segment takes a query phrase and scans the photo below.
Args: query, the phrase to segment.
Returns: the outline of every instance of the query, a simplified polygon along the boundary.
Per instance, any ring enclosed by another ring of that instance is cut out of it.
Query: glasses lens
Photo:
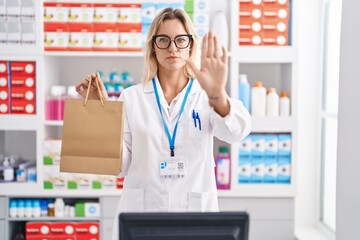
[[[178,36],[174,39],[177,47],[180,48],[185,48],[189,45],[190,39],[191,38],[187,35],[183,35],[185,36]]]
[[[163,49],[165,49],[169,47],[170,43],[170,38],[166,36],[157,36],[155,42],[158,48]]]

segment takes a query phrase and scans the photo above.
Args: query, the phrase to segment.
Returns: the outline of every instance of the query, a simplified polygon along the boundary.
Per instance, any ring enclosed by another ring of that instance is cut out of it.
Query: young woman
[[[125,103],[125,111],[123,165],[121,176],[125,176],[124,186],[115,219],[113,239],[118,239],[118,213],[126,211],[130,212],[145,211],[151,212],[166,211],[218,211],[217,191],[215,178],[213,148],[213,136],[227,142],[239,141],[251,132],[250,115],[240,101],[229,98],[225,90],[228,71],[228,58],[226,49],[222,47],[222,55],[219,51],[217,39],[211,32],[204,36],[201,49],[201,65],[199,69],[196,63],[198,48],[197,35],[188,16],[182,10],[167,8],[158,14],[150,27],[146,44],[144,78],[142,83],[124,90],[119,99]],[[78,94],[85,95],[90,77],[96,77],[93,73],[77,85]],[[98,99],[95,82],[91,87],[90,98]],[[107,96],[104,86],[98,78],[103,94]]]

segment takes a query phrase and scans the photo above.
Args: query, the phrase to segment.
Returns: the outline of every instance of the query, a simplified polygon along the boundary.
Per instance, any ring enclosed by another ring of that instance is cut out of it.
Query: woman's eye
[[[169,40],[168,39],[163,37],[164,38],[159,38],[159,42],[168,42]]]
[[[184,43],[182,42],[187,41],[183,38],[178,38],[177,37],[176,42],[180,43]]]

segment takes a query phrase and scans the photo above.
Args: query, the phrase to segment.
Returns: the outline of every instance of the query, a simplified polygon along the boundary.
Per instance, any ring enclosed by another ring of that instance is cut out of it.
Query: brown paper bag
[[[123,134],[124,108],[123,102],[117,101],[104,101],[98,84],[100,100],[88,100],[89,90],[85,99],[65,99],[64,123],[63,127],[60,166],[60,172],[83,173],[115,175],[119,174],[121,169]],[[89,86],[92,85],[90,80]]]

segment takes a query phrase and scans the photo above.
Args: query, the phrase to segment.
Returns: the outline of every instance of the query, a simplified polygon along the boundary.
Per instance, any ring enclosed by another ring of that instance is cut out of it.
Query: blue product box
[[[257,157],[252,156],[251,161],[251,183],[261,183],[264,181],[264,177],[265,161],[264,157],[257,156]]]
[[[174,3],[170,3],[170,7],[174,9],[180,9],[184,10],[185,9],[185,5],[184,2],[176,2]]]
[[[150,24],[143,24],[142,27],[142,34],[141,32],[142,38],[141,36],[142,40],[142,46],[145,51],[146,41],[148,36],[148,32],[150,27]]]
[[[151,23],[153,20],[155,18],[157,9],[155,4],[151,3],[143,3],[142,6],[142,10],[141,8],[142,14],[142,24],[151,24]]]
[[[278,174],[278,166],[277,157],[275,156],[268,156],[266,157],[265,158],[265,171],[264,182],[267,183],[275,183],[277,182]]]
[[[240,143],[239,152],[239,157],[242,156],[251,156],[252,152],[252,140],[251,135],[249,135],[243,139]]]
[[[278,153],[278,136],[275,134],[266,134],[265,137],[265,156],[268,157],[276,157]]]
[[[239,166],[238,179],[238,183],[242,184],[251,182],[251,158],[248,154],[248,156],[240,156],[239,154]]]
[[[278,145],[278,156],[283,156],[290,157],[291,155],[291,134],[279,134],[278,137],[279,144]]]
[[[291,161],[290,157],[278,157],[278,177],[277,182],[279,183],[290,184],[291,176]]]
[[[263,157],[265,152],[265,136],[262,134],[253,134],[251,135],[252,147],[252,156],[259,157]]]
[[[162,10],[166,8],[170,7],[172,6],[168,3],[163,2],[161,3],[157,3],[156,6],[156,14],[157,14],[162,11]]]
[[[194,7],[194,12],[206,12],[210,11],[210,5],[209,0],[195,0],[193,1]]]

